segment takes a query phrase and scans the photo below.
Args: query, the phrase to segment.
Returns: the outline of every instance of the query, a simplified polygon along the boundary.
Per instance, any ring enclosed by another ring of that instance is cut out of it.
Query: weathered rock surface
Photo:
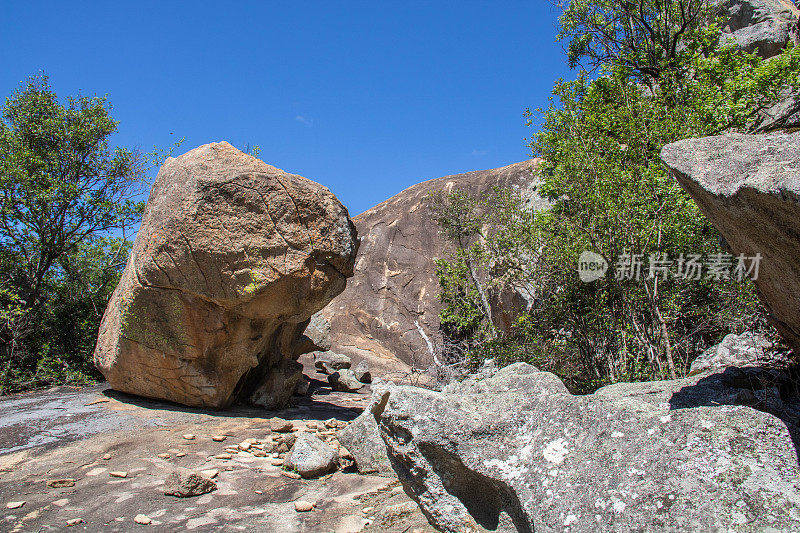
[[[800,349],[800,263],[798,259],[800,236],[796,230],[800,212],[800,134],[745,135],[739,134],[686,140],[668,145],[662,151],[661,156],[683,188],[693,197],[701,210],[721,233],[733,254],[753,257],[760,253],[758,277],[755,282],[759,295],[770,312],[772,322],[796,352]]]
[[[216,483],[200,474],[184,468],[179,468],[168,475],[165,481],[163,489],[164,494],[184,498],[198,496],[211,492],[217,489]]]
[[[355,392],[361,389],[365,385],[357,379],[354,373],[351,369],[347,368],[336,371],[328,376],[328,381],[333,389],[333,390],[343,392]]]
[[[397,360],[406,365],[428,366],[434,359],[434,349],[439,337],[439,319],[438,282],[435,276],[435,258],[446,255],[449,244],[440,237],[438,225],[430,217],[425,198],[430,192],[460,188],[474,195],[486,192],[497,186],[514,188],[530,199],[530,205],[536,208],[546,205],[531,188],[537,181],[536,168],[540,161],[530,160],[500,168],[443,177],[414,185],[353,219],[362,239],[356,263],[355,274],[342,294],[322,312],[331,322],[332,350],[360,359],[368,360],[373,372],[383,376],[387,370],[397,370]]]
[[[392,475],[393,471],[387,455],[386,446],[380,435],[374,414],[372,410],[377,403],[373,401],[371,405],[360,415],[336,434],[339,441],[352,455],[358,472],[362,474],[376,473]],[[379,393],[377,387],[374,392]]]
[[[615,384],[586,396],[572,396],[556,376],[520,363],[448,386],[442,393],[409,386],[388,386],[373,407],[381,435],[388,447],[389,457],[408,494],[417,501],[433,525],[446,532],[485,531],[683,531],[752,530],[794,531],[800,528],[800,493],[797,448],[784,420],[749,407],[722,404],[735,387],[727,372],[673,381]]]
[[[298,473],[304,478],[315,478],[330,473],[336,469],[338,462],[338,453],[315,435],[308,433],[299,433],[289,453],[284,460],[283,466]]]
[[[743,368],[748,367],[767,367],[784,366],[788,364],[788,359],[772,352],[773,343],[762,335],[753,333],[746,333],[741,335],[731,334],[725,336],[721,343],[708,349],[695,359],[692,363],[689,374],[693,375],[703,372],[723,370],[729,367]]]
[[[797,43],[798,37],[798,8],[789,0],[716,0],[724,19],[722,23],[723,39],[732,39],[740,49],[750,52],[757,52],[762,58],[768,58],[777,55],[789,42]]]
[[[299,176],[283,172],[222,142],[204,145],[177,158],[168,158],[158,173],[130,259],[103,317],[95,353],[95,364],[115,390],[197,406],[225,407],[236,401],[247,401],[273,409],[288,401],[300,375],[296,346],[310,317],[344,289],[346,278],[352,275],[357,244],[355,231],[345,208],[325,187]]]
[[[325,374],[331,374],[339,370],[351,368],[351,361],[348,356],[334,352],[327,352],[325,353],[315,353],[315,368],[319,371]]]

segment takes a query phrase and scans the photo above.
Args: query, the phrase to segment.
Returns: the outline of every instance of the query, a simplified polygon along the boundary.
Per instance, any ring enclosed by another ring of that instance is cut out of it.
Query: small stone
[[[284,476],[293,479],[300,479],[301,475],[295,472],[291,471],[285,471],[285,470],[280,473]]]
[[[339,421],[334,418],[330,418],[324,422],[324,426],[329,429],[332,429],[337,427],[338,426],[338,422]]]
[[[218,454],[214,456],[217,459],[228,460],[232,458],[232,455],[227,453],[222,453],[224,454]]]
[[[126,478],[128,476],[128,472],[126,471],[112,471],[108,474],[112,477],[122,478]]]
[[[302,500],[295,501],[295,510],[298,512],[308,512],[313,510],[314,504],[310,502]]]
[[[283,459],[277,458],[275,458],[270,460],[270,464],[271,464],[274,466],[282,466],[283,464]]]
[[[143,525],[148,525],[152,522],[151,518],[146,515],[142,514],[137,514],[134,519],[135,523]]]
[[[252,443],[246,440],[238,444],[238,448],[243,451],[247,451],[251,449]]]
[[[349,450],[343,446],[339,446],[338,453],[340,459],[351,460],[353,460],[353,457]]]
[[[24,501],[11,501],[6,504],[7,509],[16,509],[20,508],[24,506],[26,502]]]
[[[163,459],[170,459],[170,454],[166,453],[160,453],[162,454],[158,454],[157,457]]]
[[[76,480],[71,478],[64,478],[62,479],[55,479],[46,481],[49,488],[61,488],[74,487]]]
[[[266,452],[265,452],[262,450],[255,449],[250,452],[255,457],[266,457]]]
[[[362,509],[362,511],[364,514],[368,514],[372,513],[373,510],[374,512],[374,507],[366,507]]]
[[[218,475],[219,471],[220,470],[214,469],[207,469],[205,470],[201,470],[200,473],[205,477],[209,479],[213,479],[214,478]]]
[[[282,433],[286,433],[290,432],[294,429],[294,425],[292,422],[279,418],[273,418],[269,420],[271,430],[275,432]]]
[[[196,436],[193,434],[185,434],[181,436],[183,437],[182,438],[186,440],[195,440]]]
[[[179,468],[168,475],[164,483],[163,491],[165,495],[174,496],[184,498],[197,496],[211,492],[217,489],[217,485],[210,479],[200,474],[184,468]]]
[[[182,457],[186,456],[186,453],[182,452],[180,452],[176,454],[176,457]]]
[[[255,494],[259,494],[259,495],[263,494],[263,491],[259,490],[255,490],[254,492]]]
[[[223,435],[215,435],[211,437],[212,440],[218,442],[222,442],[226,440],[227,436]]]
[[[103,461],[104,460],[110,460],[112,456],[108,453],[107,453],[102,456]]]
[[[85,521],[81,518],[72,518],[74,519],[67,520],[66,523],[66,527],[69,527],[77,525],[82,523]]]

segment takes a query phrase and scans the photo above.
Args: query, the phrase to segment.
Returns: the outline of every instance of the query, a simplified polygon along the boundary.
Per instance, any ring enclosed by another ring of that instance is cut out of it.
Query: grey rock
[[[485,531],[706,531],[751,530],[796,531],[800,526],[800,494],[797,450],[786,422],[773,415],[741,405],[721,405],[735,389],[727,381],[731,369],[721,373],[669,381],[611,385],[587,396],[572,396],[557,377],[520,362],[495,372],[487,371],[437,392],[410,386],[394,386],[382,390],[374,412],[393,467],[409,495],[418,503],[433,526],[445,532]]]
[[[168,474],[163,487],[164,494],[184,498],[197,496],[211,492],[217,489],[216,483],[196,472],[184,468],[180,468]]]
[[[295,471],[304,478],[315,478],[330,473],[336,469],[338,462],[338,453],[313,434],[303,432],[298,434],[289,453],[284,460],[283,467]]]
[[[722,24],[723,40],[731,40],[736,43],[737,47],[748,52],[756,52],[765,59],[779,54],[790,42],[796,43],[798,38],[798,10],[790,1],[782,0],[715,0],[724,20]]]
[[[305,328],[303,335],[298,342],[295,354],[297,356],[307,353],[318,351],[327,351],[331,349],[331,328],[330,321],[323,316],[320,312],[316,312],[310,319],[308,324]]]
[[[754,257],[760,253],[758,276],[755,283],[760,298],[770,312],[770,320],[797,354],[800,349],[800,263],[798,253],[800,237],[796,229],[800,218],[800,133],[790,134],[773,133],[764,135],[750,135],[736,134],[679,141],[663,148],[661,156],[679,183],[694,199],[701,210],[721,233],[733,254]]]
[[[743,368],[748,367],[760,367],[785,366],[790,362],[779,354],[773,354],[770,350],[773,346],[772,342],[762,335],[751,333],[746,333],[741,335],[730,334],[725,337],[721,343],[708,349],[695,359],[692,363],[689,374],[692,375],[703,372],[723,370],[729,367]]]
[[[369,474],[373,473],[391,475],[393,471],[387,455],[386,446],[380,435],[374,413],[382,398],[382,392],[387,389],[389,385],[373,386],[373,400],[358,417],[352,421],[343,429],[337,432],[337,439],[352,455],[358,472],[362,474]]]
[[[355,392],[362,388],[364,384],[358,380],[352,370],[347,368],[336,371],[328,376],[328,381],[334,391],[347,392]]]
[[[319,371],[325,374],[331,374],[339,370],[351,368],[351,361],[349,357],[335,352],[326,352],[324,353],[315,353],[315,368]]]
[[[361,362],[357,364],[353,372],[354,372],[355,377],[359,382],[367,384],[372,382],[372,376],[368,364],[364,359]]]

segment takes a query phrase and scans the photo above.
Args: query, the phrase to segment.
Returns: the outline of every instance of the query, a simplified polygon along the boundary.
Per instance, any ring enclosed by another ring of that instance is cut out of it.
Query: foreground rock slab
[[[303,332],[311,317],[344,289],[346,278],[352,275],[357,245],[355,230],[346,210],[327,188],[302,177],[283,172],[222,142],[202,146],[175,159],[169,157],[158,173],[130,259],[104,315],[93,360],[115,390],[195,406],[224,407],[241,400],[273,409],[287,403],[302,372],[296,360]]]
[[[612,385],[587,396],[572,396],[556,376],[521,363],[450,386],[441,393],[405,385],[386,388],[372,407],[393,466],[408,494],[417,501],[433,525],[446,532],[483,531],[670,531],[760,530],[797,531],[800,526],[800,494],[797,449],[785,422],[774,416],[745,406],[718,406],[722,393],[729,390],[724,373],[673,381]]]
[[[800,349],[800,262],[798,258],[800,235],[797,230],[800,217],[800,133],[790,134],[748,135],[736,134],[679,141],[663,148],[661,156],[679,183],[692,197],[725,239],[733,254],[749,257],[761,256],[755,283],[760,297],[770,312],[772,322],[797,354]]]

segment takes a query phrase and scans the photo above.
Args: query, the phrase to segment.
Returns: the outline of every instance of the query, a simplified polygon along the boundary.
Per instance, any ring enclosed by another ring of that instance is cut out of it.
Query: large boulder
[[[205,145],[164,163],[153,185],[142,222],[129,261],[101,322],[94,362],[115,390],[196,406],[225,407],[239,400],[273,408],[286,404],[300,376],[301,366],[292,359],[298,356],[296,346],[310,318],[344,289],[346,279],[352,275],[357,243],[355,230],[346,210],[327,188],[300,176],[285,173],[222,142]]]
[[[432,525],[445,532],[490,531],[797,531],[800,527],[800,467],[792,434],[797,428],[772,414],[728,402],[733,385],[727,372],[669,381],[611,385],[587,396],[572,396],[556,376],[520,362],[493,373],[485,372],[449,386],[440,392],[409,386],[387,387],[372,409],[391,462],[407,492],[420,506]]]
[[[360,360],[366,359],[375,374],[385,375],[394,372],[405,372],[410,367],[424,368],[433,363],[436,356],[434,347],[440,343],[439,313],[441,305],[437,296],[439,289],[434,260],[438,257],[445,257],[452,251],[449,243],[440,236],[440,229],[430,215],[426,198],[431,192],[461,189],[473,195],[487,192],[498,186],[517,190],[531,208],[538,209],[547,205],[536,193],[535,186],[539,183],[537,168],[541,161],[533,159],[494,169],[442,177],[414,185],[354,218],[361,240],[354,276],[343,293],[322,312],[331,322],[332,350]],[[505,316],[501,310],[497,316]]]
[[[800,216],[800,134],[747,135],[739,134],[685,140],[665,146],[660,155],[679,183],[694,199],[701,210],[721,233],[733,254],[748,257],[760,256],[755,284],[760,297],[770,312],[772,322],[797,353],[800,348],[800,236],[797,229]],[[747,267],[756,267],[750,260]]]

